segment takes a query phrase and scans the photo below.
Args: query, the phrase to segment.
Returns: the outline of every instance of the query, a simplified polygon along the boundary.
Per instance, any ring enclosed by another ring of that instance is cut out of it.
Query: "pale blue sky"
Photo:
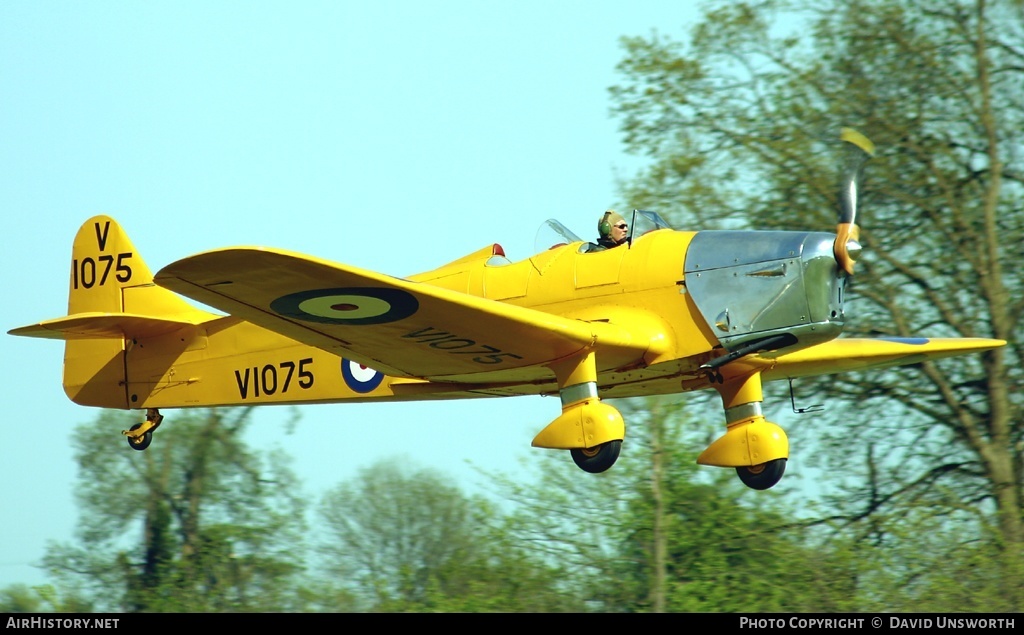
[[[0,486],[0,585],[43,582],[37,564],[50,540],[70,540],[76,516],[72,488],[77,476],[69,436],[76,424],[93,421],[100,411],[71,404],[60,385],[63,348],[59,342],[6,336],[8,329],[65,314],[71,242],[81,222],[100,212],[119,220],[152,270],[204,249],[251,244],[279,247],[400,276],[428,270],[496,241],[514,261],[531,255],[536,229],[553,216],[585,238],[594,233],[601,210],[618,205],[615,177],[631,175],[640,163],[625,155],[606,89],[620,80],[614,69],[623,56],[619,37],[660,32],[680,39],[698,15],[696,7],[677,0],[587,1],[582,0],[315,2],[48,2],[0,1],[0,201],[5,227],[0,343],[3,363]],[[419,466],[440,468],[469,489],[477,477],[466,461],[511,472],[531,450],[530,441],[559,411],[558,400],[535,398],[418,404],[328,405],[303,407],[297,433],[284,435],[285,408],[261,410],[252,440],[260,448],[282,447],[296,458],[297,470],[314,497],[382,457],[407,456]],[[126,449],[118,425],[110,425],[110,452]]]

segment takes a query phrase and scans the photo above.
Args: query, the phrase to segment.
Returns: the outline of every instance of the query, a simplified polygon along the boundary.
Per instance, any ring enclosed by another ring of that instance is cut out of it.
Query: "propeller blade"
[[[849,251],[849,242],[859,240],[859,228],[856,223],[858,195],[863,166],[875,154],[875,146],[866,136],[850,128],[842,128],[839,139],[850,144],[845,158],[840,195],[840,205],[839,218],[833,250],[836,261],[842,269],[852,276],[854,271],[854,260]]]

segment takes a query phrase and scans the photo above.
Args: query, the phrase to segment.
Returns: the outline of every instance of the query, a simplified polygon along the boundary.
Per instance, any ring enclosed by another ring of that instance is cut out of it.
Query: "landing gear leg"
[[[122,432],[127,438],[129,447],[135,450],[142,451],[148,448],[152,441],[153,432],[160,424],[164,418],[155,407],[147,410],[146,421],[142,423],[133,425],[130,429]]]
[[[781,427],[764,419],[761,407],[762,395],[760,374],[756,372],[746,375],[724,377],[724,381],[715,386],[722,398],[726,416],[727,432],[708,447],[698,458],[698,464],[735,468],[739,478],[748,487],[758,490],[769,489],[779,482],[784,473],[789,452],[788,439]]]
[[[597,391],[595,358],[593,350],[552,365],[559,387],[562,413],[534,438],[532,446],[555,449],[568,449],[576,465],[588,473],[599,473],[608,470],[618,460],[625,431],[623,418],[615,408],[601,401]]]

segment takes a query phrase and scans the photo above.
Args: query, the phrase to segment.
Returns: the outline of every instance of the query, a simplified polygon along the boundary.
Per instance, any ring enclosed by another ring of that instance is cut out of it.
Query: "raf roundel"
[[[347,386],[354,391],[358,393],[369,393],[380,385],[384,377],[384,374],[371,368],[357,363],[347,359],[342,359],[341,365],[342,375]]]
[[[270,304],[271,310],[283,316],[310,322],[343,325],[364,325],[381,324],[401,320],[414,314],[420,305],[414,296],[400,289],[377,287],[350,287],[346,288],[318,289],[300,292],[280,297]]]

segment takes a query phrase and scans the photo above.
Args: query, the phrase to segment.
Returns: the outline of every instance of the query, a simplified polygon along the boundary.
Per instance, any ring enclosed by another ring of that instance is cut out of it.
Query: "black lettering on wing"
[[[244,379],[241,373],[235,369],[234,373],[238,387],[240,396],[242,399],[246,399],[248,394],[249,376],[250,378],[249,368],[245,368]]]

